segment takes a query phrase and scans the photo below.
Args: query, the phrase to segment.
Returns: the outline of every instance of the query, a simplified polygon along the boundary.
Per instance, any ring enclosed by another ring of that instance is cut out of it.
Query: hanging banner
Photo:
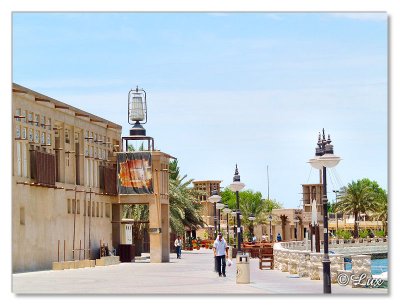
[[[152,171],[151,154],[147,152],[122,152],[117,154],[117,162],[118,184],[118,194],[153,194]]]

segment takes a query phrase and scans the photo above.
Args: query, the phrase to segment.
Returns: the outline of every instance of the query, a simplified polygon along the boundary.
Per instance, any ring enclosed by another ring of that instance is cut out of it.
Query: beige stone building
[[[216,216],[214,213],[214,204],[208,201],[208,198],[211,196],[214,189],[217,190],[218,194],[220,193],[220,185],[222,181],[218,180],[198,180],[193,182],[193,188],[205,192],[205,195],[201,196],[200,202],[203,206],[202,217],[206,224],[204,228],[196,230],[194,237],[200,237],[201,239],[205,239],[205,237],[209,237],[211,240],[214,236],[214,217],[218,217],[218,210]],[[223,216],[220,217],[223,219]]]
[[[99,117],[16,84],[13,84],[12,103],[13,120],[12,125],[12,244],[13,272],[18,272],[51,269],[52,263],[61,260],[95,259],[99,257],[100,243],[105,243],[112,249],[117,249],[121,241],[121,229],[122,207],[127,204],[149,204],[150,227],[157,230],[150,237],[152,263],[169,261],[169,220],[168,173],[161,170],[168,167],[170,155],[157,151],[152,151],[153,163],[152,173],[155,178],[155,193],[147,196],[118,195],[116,185],[116,153],[121,150],[121,126]]]

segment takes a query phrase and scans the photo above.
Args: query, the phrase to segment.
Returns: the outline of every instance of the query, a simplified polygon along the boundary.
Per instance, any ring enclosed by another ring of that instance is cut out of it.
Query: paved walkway
[[[249,294],[253,295],[268,294],[322,294],[322,281],[314,281],[304,278],[292,278],[286,273],[275,270],[258,270],[258,259],[250,259],[250,284],[236,284],[236,268],[234,259],[232,266],[227,268],[227,278],[221,278],[213,271],[214,267],[213,255],[211,250],[202,249],[193,251],[182,251],[182,259],[176,259],[175,254],[171,254],[171,263],[152,264],[147,261],[131,263],[123,263],[111,266],[57,271],[44,271],[14,274],[12,288],[14,293],[21,294],[136,294],[230,294]],[[387,294],[387,289],[362,289],[340,286],[332,283],[332,294]]]

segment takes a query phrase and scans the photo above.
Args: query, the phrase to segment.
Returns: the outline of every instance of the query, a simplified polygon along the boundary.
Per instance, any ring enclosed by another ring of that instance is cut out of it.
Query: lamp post
[[[235,209],[233,209],[231,213],[232,217],[233,215],[233,219],[234,225],[233,223],[234,238],[233,236],[234,242],[234,247],[236,247],[236,242],[235,244],[237,235],[236,230],[236,214],[237,214]]]
[[[255,217],[253,213],[251,213],[249,217],[248,218],[248,219],[251,223],[251,230],[250,235],[251,233],[251,238],[253,238],[254,234],[254,223],[253,223],[255,219]]]
[[[272,218],[273,220],[271,213],[268,217],[270,227],[269,229],[269,233],[270,233],[269,235],[269,239],[271,243],[272,241]]]
[[[236,193],[236,200],[237,208],[236,206],[237,218],[237,225],[238,249],[238,253],[241,253],[241,245],[242,237],[241,222],[240,218],[241,214],[239,204],[239,191],[243,189],[245,187],[244,183],[240,182],[240,176],[238,171],[237,164],[236,165],[235,173],[233,179],[233,183],[229,185],[229,189]]]
[[[333,191],[335,194],[335,204],[337,204],[338,194],[340,191],[338,190],[333,190]],[[337,212],[335,213],[336,223],[336,234],[338,231],[338,219]]]
[[[296,230],[295,234],[296,232],[295,239],[297,242],[298,238],[298,224],[300,220],[299,220],[297,216],[294,220],[294,222],[296,226]]]
[[[216,212],[217,208],[217,201],[218,203],[221,199],[221,196],[218,195],[218,192],[215,188],[212,192],[212,195],[209,197],[208,201],[214,204],[214,241],[217,237],[217,216]],[[214,271],[217,272],[218,272],[217,265],[218,267],[217,259],[218,258],[214,257]]]
[[[220,225],[221,222],[219,221],[221,220],[220,213],[221,209],[222,209],[226,206],[223,203],[219,202],[216,203],[216,208],[218,211],[218,232],[221,232]]]
[[[365,231],[366,229],[366,222],[365,217],[366,219],[366,214],[365,213],[361,213],[360,216],[363,217],[364,229]]]
[[[223,212],[226,213],[226,219],[227,235],[227,242],[229,246],[230,237],[229,232],[229,214],[231,211],[231,210],[227,204],[226,203],[223,209]]]
[[[340,161],[340,157],[334,155],[333,145],[331,145],[331,140],[329,134],[327,141],[325,138],[325,133],[323,128],[323,134],[321,140],[321,134],[319,134],[318,141],[316,149],[315,157],[309,160],[311,166],[321,171],[322,169],[323,177],[323,214],[324,236],[324,256],[322,261],[323,269],[323,293],[331,293],[331,279],[329,254],[328,245],[328,227],[327,204],[327,193],[326,172],[326,168],[332,168],[336,166]]]
[[[218,195],[218,192],[215,188],[212,192],[212,194],[209,198],[208,201],[214,204],[214,239],[218,238],[217,237],[217,210],[216,203],[220,201],[221,200],[221,196]]]

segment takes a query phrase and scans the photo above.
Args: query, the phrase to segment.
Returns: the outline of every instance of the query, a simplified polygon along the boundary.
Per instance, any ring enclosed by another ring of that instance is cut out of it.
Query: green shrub
[[[359,231],[358,233],[360,238],[367,238],[369,233],[368,230],[359,230]]]
[[[350,239],[351,237],[351,232],[350,232],[346,230],[338,230],[336,234],[339,239]]]
[[[379,231],[375,231],[374,233],[376,237],[384,237],[385,235],[384,231],[382,230],[377,230]]]

